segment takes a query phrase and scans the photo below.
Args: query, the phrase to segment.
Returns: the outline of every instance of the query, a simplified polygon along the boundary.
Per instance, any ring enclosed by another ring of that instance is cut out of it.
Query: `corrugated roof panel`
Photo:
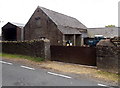
[[[114,37],[118,37],[119,36],[119,32],[120,28],[116,27],[107,27],[103,28],[90,28],[86,29],[88,30],[88,36],[90,37],[94,37],[96,35],[103,35],[105,37],[112,37],[110,38]]]
[[[26,25],[24,24],[12,22],[8,22],[10,23],[21,28],[22,28]]]

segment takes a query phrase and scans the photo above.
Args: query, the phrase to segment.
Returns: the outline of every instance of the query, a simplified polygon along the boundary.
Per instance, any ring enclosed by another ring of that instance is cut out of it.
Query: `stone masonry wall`
[[[119,65],[119,61],[120,47],[115,46],[109,39],[105,40],[101,40],[97,45],[96,49],[97,53],[96,51],[97,55],[97,65],[98,69],[105,71],[114,73],[118,73],[120,71],[118,71],[120,66]]]
[[[5,41],[1,42],[2,46],[2,51],[3,53],[18,54],[30,56],[36,57],[40,57],[46,59],[50,59],[50,51],[49,47],[50,49],[50,44],[49,40],[32,40],[30,41]]]

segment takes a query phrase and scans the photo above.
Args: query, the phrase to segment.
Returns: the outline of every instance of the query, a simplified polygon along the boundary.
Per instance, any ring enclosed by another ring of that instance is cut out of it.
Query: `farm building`
[[[89,43],[95,41],[99,41],[99,39],[107,38],[111,38],[118,37],[120,36],[120,28],[118,27],[102,27],[104,28],[100,27],[102,28],[88,28],[87,31],[88,37],[84,38],[84,44],[88,44],[89,41]]]
[[[66,42],[71,42],[71,44],[75,46],[79,46],[83,44],[83,38],[87,36],[87,29],[85,25],[84,25],[76,19],[72,17],[68,16],[65,15],[51,10],[49,10],[45,8],[41,7],[37,7],[37,8],[25,26],[24,29],[25,34],[24,35],[24,39],[27,40],[46,38],[50,40],[52,46],[53,45],[66,45]]]
[[[88,28],[76,19],[72,17],[56,12],[45,8],[41,7],[38,6],[37,8],[32,15],[26,24],[26,25],[18,23],[9,22],[5,25],[2,28],[2,40],[9,41],[18,41],[25,40],[42,39],[49,39],[51,43],[51,45],[67,45],[67,43],[68,43],[73,46],[80,46],[86,44],[89,40],[93,40],[94,39],[96,35],[101,35],[105,38],[111,38],[120,36],[120,28],[118,27],[112,27],[94,28]]]
[[[103,37],[108,38],[118,37],[120,33],[120,28],[118,27],[102,27],[104,28],[100,27],[102,28],[89,28],[87,29],[88,33],[88,37],[93,38],[96,36],[94,35],[103,35]]]
[[[19,41],[23,40],[23,36],[24,34],[23,30],[24,24],[17,23],[9,22],[3,26],[2,29],[2,40],[5,41]]]

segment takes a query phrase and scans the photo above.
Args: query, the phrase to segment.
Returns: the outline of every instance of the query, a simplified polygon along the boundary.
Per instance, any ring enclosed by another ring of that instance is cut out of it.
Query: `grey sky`
[[[77,19],[89,28],[94,27],[105,27],[103,26],[112,24],[118,26],[118,4],[119,0],[0,0],[0,20],[2,20],[5,22],[3,23],[0,23],[0,28],[4,23],[8,22],[8,21],[11,22],[24,23],[25,25],[33,13],[37,6],[41,6],[63,14],[65,14],[69,16],[71,16]]]

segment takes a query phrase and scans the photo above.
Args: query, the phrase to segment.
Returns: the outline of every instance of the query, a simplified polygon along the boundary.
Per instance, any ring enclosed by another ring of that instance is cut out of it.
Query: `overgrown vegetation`
[[[15,59],[13,58],[20,59],[26,59],[31,60],[37,62],[44,61],[44,59],[39,57],[35,57],[22,55],[16,54],[10,54],[4,53],[0,53],[1,58],[2,57],[11,58]]]
[[[120,75],[113,73],[102,71],[98,70],[100,71],[97,71],[97,74],[103,78],[115,81],[117,82],[119,80],[120,76]]]

